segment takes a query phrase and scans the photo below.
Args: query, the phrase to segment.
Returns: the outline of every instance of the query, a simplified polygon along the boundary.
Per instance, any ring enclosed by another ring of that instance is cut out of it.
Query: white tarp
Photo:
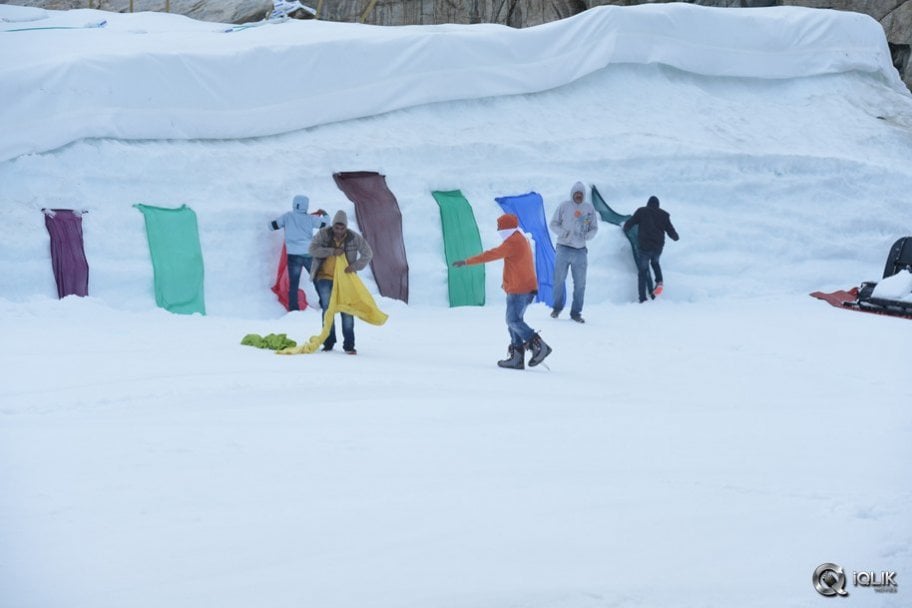
[[[876,298],[895,300],[912,301],[912,273],[906,270],[901,270],[899,273],[883,279],[876,285],[870,297]]]
[[[724,9],[672,4],[595,8],[569,19],[521,30],[493,25],[383,27],[313,21],[290,21],[225,33],[226,25],[200,22],[173,15],[134,15],[85,10],[33,13],[39,21],[25,22],[21,7],[0,5],[0,161],[52,149],[82,138],[159,139],[234,138],[270,135],[432,102],[538,92],[566,84],[613,63],[659,63],[702,75],[778,79],[858,70],[881,75],[890,86],[905,90],[893,65],[882,27],[872,18],[856,13],[788,7],[756,9]]]

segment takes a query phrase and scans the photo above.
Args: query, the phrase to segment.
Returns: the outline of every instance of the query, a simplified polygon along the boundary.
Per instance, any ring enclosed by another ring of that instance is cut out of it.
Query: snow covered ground
[[[706,24],[700,37],[744,42],[765,60],[753,62],[795,77],[770,78],[747,68],[734,75],[688,51],[694,40],[622,39],[645,56],[576,75],[513,69],[518,90],[503,94],[464,76],[462,94],[388,107],[366,95],[341,108],[353,115],[303,125],[289,117],[287,133],[263,138],[255,107],[209,121],[217,140],[171,130],[183,116],[120,96],[144,69],[158,84],[182,74],[158,94],[193,108],[205,101],[183,78],[188,68],[210,92],[263,68],[263,56],[301,53],[295,36],[307,31],[306,47],[347,43],[375,51],[391,80],[417,68],[400,54],[382,55],[389,37],[415,57],[433,40],[472,35],[478,65],[495,65],[501,27],[379,29],[293,22],[224,35],[180,17],[152,14],[54,13],[0,6],[1,29],[109,20],[110,29],[0,32],[0,78],[3,106],[1,149],[34,142],[33,154],[11,153],[0,165],[0,330],[7,341],[0,358],[0,605],[31,608],[200,606],[443,607],[803,607],[826,601],[873,607],[908,605],[912,567],[912,434],[908,374],[909,321],[837,310],[805,295],[878,279],[890,244],[912,232],[912,99],[883,68],[868,22],[843,13],[783,9],[728,11],[666,5],[617,13],[645,37],[661,22],[683,18]],[[507,347],[498,263],[487,266],[487,307],[449,309],[438,211],[430,191],[461,188],[473,206],[485,246],[497,244],[495,196],[539,191],[549,215],[577,180],[596,185],[614,208],[627,213],[657,194],[683,237],[663,254],[667,288],[660,301],[638,306],[629,247],[618,228],[604,223],[590,249],[585,326],[549,318],[545,306],[532,306],[526,318],[555,349],[547,368],[510,373],[493,365]],[[285,332],[299,341],[318,331],[314,311],[285,314],[269,290],[282,238],[265,227],[301,192],[326,210],[354,209],[332,183],[332,171],[380,170],[400,202],[410,268],[411,304],[377,298],[390,320],[383,328],[356,323],[358,355],[279,356],[238,345],[245,333]],[[153,307],[152,273],[141,215],[132,205],[191,206],[198,214],[206,274],[207,317],[173,315]],[[91,298],[56,300],[41,206],[83,208]],[[531,33],[573,51],[608,27],[604,11],[591,11],[572,23]],[[810,573],[822,562],[840,563],[849,574],[848,599],[823,599],[813,590]],[[80,110],[67,122],[62,108],[84,108],[84,96],[112,102],[93,125],[123,127],[122,139],[89,129]],[[898,571],[897,594],[852,586],[852,571]],[[826,32],[853,34],[824,70],[787,46],[834,49]],[[88,65],[111,85],[108,91],[61,86]],[[266,81],[307,80],[308,69],[278,61]],[[46,74],[48,90],[37,88],[21,57]],[[146,31],[143,46],[124,48],[122,33]],[[24,91],[34,102],[33,115],[21,114]],[[321,66],[321,74],[346,73],[342,64]],[[759,31],[781,33],[766,49]],[[319,94],[304,86],[302,108]],[[152,125],[139,141],[129,129]]]

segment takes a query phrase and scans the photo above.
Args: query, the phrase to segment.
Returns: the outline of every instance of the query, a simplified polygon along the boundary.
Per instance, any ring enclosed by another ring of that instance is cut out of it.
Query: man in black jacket
[[[651,263],[655,276],[655,289],[648,294],[652,298],[661,294],[663,289],[663,277],[659,261],[664,245],[666,232],[673,241],[679,240],[679,236],[670,221],[670,214],[660,208],[659,199],[655,196],[650,196],[645,207],[638,208],[633,216],[623,224],[623,229],[626,233],[634,226],[638,226],[638,254],[637,259],[639,300],[641,304],[646,301],[647,284],[649,283],[649,266]]]

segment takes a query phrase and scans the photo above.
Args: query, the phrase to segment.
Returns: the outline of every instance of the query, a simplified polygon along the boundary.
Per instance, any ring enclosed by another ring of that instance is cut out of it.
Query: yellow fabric
[[[321,279],[333,280],[336,263],[336,257],[329,257],[324,260],[319,269],[316,278]]]
[[[328,336],[331,330],[335,313],[347,313],[374,325],[382,325],[388,320],[388,315],[379,310],[373,298],[356,273],[346,273],[344,270],[347,264],[341,263],[345,259],[342,253],[343,260],[336,263],[334,268],[333,285],[328,308],[324,316],[324,323],[321,333],[312,337],[306,342],[299,346],[278,350],[277,354],[289,355],[296,354],[309,354],[318,350]]]
[[[316,278],[319,279],[334,280],[334,275],[336,263],[336,256],[330,256],[324,260],[319,269]],[[334,247],[340,249],[344,248],[344,239],[340,240],[334,237],[333,242]],[[347,258],[345,261],[347,267]]]

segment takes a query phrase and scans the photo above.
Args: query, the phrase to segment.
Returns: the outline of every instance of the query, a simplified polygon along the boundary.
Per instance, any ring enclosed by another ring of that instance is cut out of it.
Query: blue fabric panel
[[[521,230],[531,234],[535,242],[535,254],[538,289],[536,301],[545,303],[551,307],[553,300],[553,275],[555,259],[555,250],[550,235],[541,195],[535,192],[531,192],[524,195],[499,197],[495,199],[505,213],[515,214],[519,219]]]

